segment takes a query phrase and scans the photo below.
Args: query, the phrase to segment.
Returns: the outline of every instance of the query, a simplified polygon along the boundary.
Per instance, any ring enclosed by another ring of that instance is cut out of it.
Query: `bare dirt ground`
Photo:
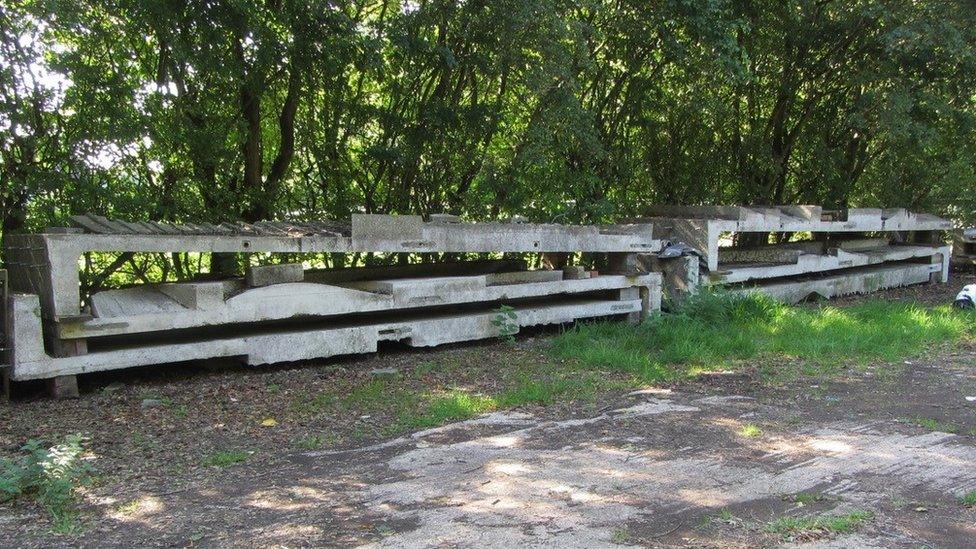
[[[976,508],[963,506],[958,497],[976,489],[976,402],[965,399],[976,396],[976,345],[943,346],[897,364],[881,363],[827,377],[769,381],[750,368],[704,376],[692,382],[633,391],[606,391],[589,400],[500,411],[429,430],[391,434],[388,411],[349,417],[315,402],[327,387],[354,387],[371,368],[395,366],[420,387],[446,375],[456,384],[490,387],[494,372],[521,361],[546,361],[544,336],[512,347],[497,342],[426,352],[396,352],[299,368],[205,373],[143,373],[89,380],[81,399],[61,403],[33,397],[0,406],[0,443],[8,456],[29,438],[55,438],[71,432],[84,432],[98,478],[84,493],[85,501],[75,534],[53,534],[42,510],[22,502],[0,506],[0,546],[206,546],[285,547],[370,545],[379,547],[560,546],[722,547],[799,545],[813,547],[972,547],[976,541]],[[784,533],[784,518],[852,514],[864,517],[849,534],[820,527]],[[885,298],[945,304],[970,275],[947,284],[886,292]],[[247,450],[247,459],[226,467],[208,466],[205,457],[229,448]]]

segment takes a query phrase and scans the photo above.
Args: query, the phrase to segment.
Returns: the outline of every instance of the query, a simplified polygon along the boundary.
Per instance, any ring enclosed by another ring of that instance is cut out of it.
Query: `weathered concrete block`
[[[661,294],[671,308],[678,306],[687,296],[696,292],[700,283],[700,262],[697,256],[683,256],[674,258],[662,259],[650,254],[639,254],[639,260],[643,269],[653,272],[658,272],[662,274]]]
[[[563,278],[567,280],[577,280],[590,278],[590,273],[585,270],[583,266],[570,265],[572,266],[565,266],[562,270]]]
[[[394,302],[401,305],[431,305],[458,302],[460,297],[467,293],[480,291],[487,287],[486,276],[452,277],[437,277],[410,279],[365,281],[352,284],[349,286],[359,289],[393,296]]]
[[[637,263],[637,253],[609,253],[608,256],[609,263],[608,268],[608,272],[612,274],[619,274],[629,276],[635,276],[640,273]]]
[[[420,216],[410,215],[397,215],[393,216],[369,214],[355,214],[351,216],[352,239],[375,239],[412,240],[419,239],[422,234],[423,220]]]
[[[222,306],[224,301],[224,284],[220,282],[209,282],[205,283],[182,283],[162,284],[158,286],[159,291],[186,307],[192,309],[211,310]]]
[[[543,282],[550,282],[563,280],[563,271],[547,270],[537,270],[533,271],[522,271],[495,273],[486,274],[486,281],[488,285],[500,285],[530,283]]]
[[[247,286],[252,287],[260,287],[275,284],[285,283],[302,282],[304,278],[304,272],[302,264],[293,263],[291,264],[286,264],[259,266],[253,266],[248,268],[245,278]]]

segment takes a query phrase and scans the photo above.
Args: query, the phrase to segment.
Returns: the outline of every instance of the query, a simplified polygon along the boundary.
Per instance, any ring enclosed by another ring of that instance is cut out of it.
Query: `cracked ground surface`
[[[976,397],[976,345],[939,348],[900,364],[876,364],[828,378],[798,378],[772,386],[750,373],[717,373],[671,387],[607,393],[585,411],[509,410],[406,435],[317,451],[271,450],[269,460],[167,476],[164,481],[141,484],[132,496],[137,505],[122,512],[111,497],[111,484],[93,492],[86,527],[69,536],[50,534],[31,510],[6,506],[0,522],[0,546],[159,546],[250,547],[363,546],[386,547],[591,547],[614,546],[691,547],[779,546],[838,547],[971,547],[976,541],[976,508],[964,506],[958,498],[976,489]],[[818,528],[783,533],[774,526],[787,517],[841,516],[852,512],[867,517],[847,533]]]

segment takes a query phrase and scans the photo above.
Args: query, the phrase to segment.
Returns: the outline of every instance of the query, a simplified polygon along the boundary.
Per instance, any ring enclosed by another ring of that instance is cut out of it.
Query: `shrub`
[[[91,466],[80,459],[84,451],[83,438],[80,434],[68,435],[62,443],[46,448],[42,442],[31,439],[20,449],[23,454],[13,459],[0,459],[0,500],[9,501],[21,498],[31,498],[44,508],[50,515],[57,531],[68,531],[73,529],[76,503],[75,489],[89,480],[92,471]]]

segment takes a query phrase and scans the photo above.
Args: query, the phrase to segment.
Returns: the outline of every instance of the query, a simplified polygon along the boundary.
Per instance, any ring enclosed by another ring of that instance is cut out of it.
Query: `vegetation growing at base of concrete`
[[[958,340],[971,335],[971,317],[947,307],[926,308],[912,303],[871,300],[841,308],[835,306],[795,307],[783,304],[761,294],[741,294],[713,290],[693,296],[674,314],[658,316],[640,325],[609,322],[581,324],[555,338],[551,350],[557,357],[576,360],[585,367],[629,371],[643,381],[657,381],[683,376],[701,369],[726,368],[730,361],[767,356],[800,359],[827,369],[850,363],[866,363],[873,360],[895,361],[917,353],[933,343]]]
[[[76,529],[76,489],[91,480],[92,468],[81,458],[84,452],[82,435],[68,435],[61,443],[48,447],[40,440],[30,440],[21,449],[22,455],[12,459],[0,459],[0,502],[24,498],[33,500],[47,511],[53,523],[53,529],[62,534]]]
[[[490,323],[497,328],[499,332],[498,338],[511,344],[515,342],[515,336],[519,331],[519,325],[517,322],[517,314],[514,308],[507,305],[502,305],[494,312],[496,313]]]

